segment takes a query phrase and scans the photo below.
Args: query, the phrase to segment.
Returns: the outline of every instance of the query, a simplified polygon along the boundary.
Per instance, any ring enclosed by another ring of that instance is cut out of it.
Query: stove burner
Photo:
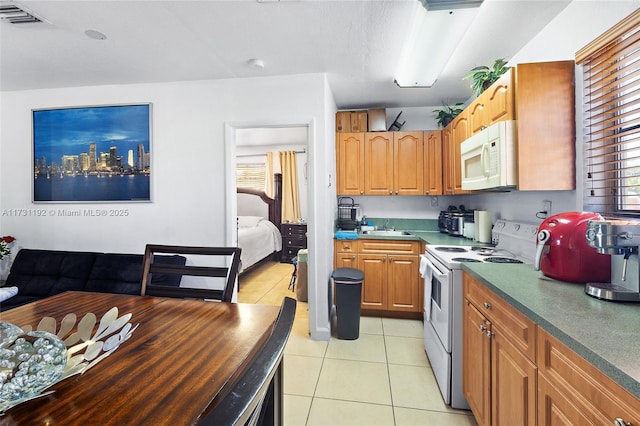
[[[489,257],[485,259],[486,262],[495,263],[524,263],[521,261],[513,258],[499,257]]]
[[[482,261],[477,259],[460,257],[450,259],[453,261],[460,262],[465,262],[470,263],[474,262],[481,263]]]
[[[468,251],[464,248],[460,247],[436,247],[435,250],[437,251],[450,252],[459,253]]]

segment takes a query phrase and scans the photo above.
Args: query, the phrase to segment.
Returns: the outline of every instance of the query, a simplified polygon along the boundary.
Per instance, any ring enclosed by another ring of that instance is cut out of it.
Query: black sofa
[[[144,255],[108,253],[21,249],[17,254],[4,287],[16,286],[19,294],[0,303],[0,312],[19,306],[60,293],[73,290],[80,291],[140,295]],[[160,285],[178,287],[182,278],[178,275],[155,273],[152,277],[152,283]],[[185,265],[186,257],[178,255],[154,256],[154,262],[175,265]]]

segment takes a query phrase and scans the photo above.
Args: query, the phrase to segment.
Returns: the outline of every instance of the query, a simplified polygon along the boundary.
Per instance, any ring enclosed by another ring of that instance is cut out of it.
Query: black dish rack
[[[353,198],[349,197],[342,197],[338,199],[338,228],[342,230],[354,230],[358,227],[358,222],[357,218],[359,206],[358,204],[355,204]]]

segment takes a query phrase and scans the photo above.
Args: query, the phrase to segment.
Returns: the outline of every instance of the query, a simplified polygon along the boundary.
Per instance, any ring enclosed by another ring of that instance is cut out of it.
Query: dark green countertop
[[[558,281],[545,277],[530,265],[518,264],[491,264],[469,263],[462,265],[464,271],[470,274],[492,291],[584,358],[635,396],[640,398],[640,304],[603,301],[584,294],[585,285]]]

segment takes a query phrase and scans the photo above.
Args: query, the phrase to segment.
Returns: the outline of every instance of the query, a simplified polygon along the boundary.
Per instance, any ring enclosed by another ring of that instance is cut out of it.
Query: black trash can
[[[354,340],[359,338],[359,328],[360,320],[362,283],[364,279],[364,273],[358,269],[350,268],[339,268],[334,270],[331,276],[335,284],[336,311],[337,321],[337,335],[338,339],[349,340]]]

